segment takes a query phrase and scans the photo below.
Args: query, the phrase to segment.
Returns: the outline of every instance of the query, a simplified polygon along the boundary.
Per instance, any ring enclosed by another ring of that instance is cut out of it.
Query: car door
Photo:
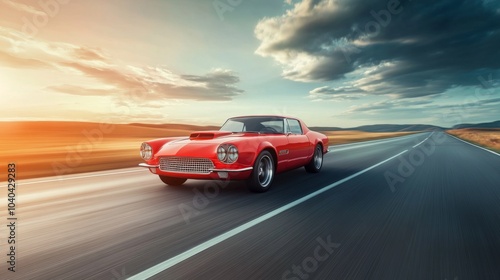
[[[306,164],[309,156],[311,155],[311,145],[309,140],[307,136],[303,132],[301,124],[298,120],[294,119],[287,118],[286,121],[287,136],[288,144],[289,157],[290,163],[290,168],[295,168]]]

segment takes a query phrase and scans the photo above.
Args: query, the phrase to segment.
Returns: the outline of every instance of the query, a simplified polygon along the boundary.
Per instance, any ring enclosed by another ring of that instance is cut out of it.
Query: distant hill
[[[360,126],[353,129],[358,130],[359,130],[367,132],[402,132],[414,131],[437,130],[444,130],[444,128],[436,126],[430,125],[415,124],[405,125],[380,124],[382,125],[368,125]]]
[[[348,129],[337,127],[317,127],[319,126],[313,127],[309,127],[308,125],[308,128],[314,131],[337,131],[348,130]]]
[[[401,125],[393,124],[378,124],[376,125],[366,125],[355,127],[348,128],[330,127],[311,127],[312,130],[319,131],[337,131],[354,130],[368,132],[408,132],[413,131],[436,130],[444,130],[445,128],[437,126],[430,125],[414,124]]]
[[[498,121],[491,122],[487,123],[471,124],[459,124],[452,127],[454,129],[473,128],[500,128],[500,120]]]
[[[432,125],[416,124],[386,124],[366,125],[355,127],[346,128],[334,127],[310,127],[311,130],[320,131],[341,131],[352,130],[368,132],[409,132],[414,131],[437,130],[455,129],[470,128],[500,128],[500,120],[494,122],[471,124],[459,124],[454,126],[450,128],[441,127]]]

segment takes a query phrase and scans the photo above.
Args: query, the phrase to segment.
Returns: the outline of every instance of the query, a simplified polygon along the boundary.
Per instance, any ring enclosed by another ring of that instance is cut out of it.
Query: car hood
[[[231,143],[235,144],[241,141],[243,141],[249,138],[262,137],[269,137],[269,135],[264,135],[256,133],[236,133],[221,131],[200,131],[191,133],[190,138],[184,138],[168,142],[159,150],[156,156],[178,156],[201,157],[216,157],[216,150],[219,145],[225,143]]]

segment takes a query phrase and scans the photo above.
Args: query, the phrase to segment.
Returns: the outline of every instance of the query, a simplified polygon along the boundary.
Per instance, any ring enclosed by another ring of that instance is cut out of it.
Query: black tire
[[[266,151],[262,151],[256,159],[253,167],[253,171],[250,177],[247,182],[249,190],[253,192],[260,192],[258,193],[266,192],[270,187],[274,178],[275,172],[275,166],[273,157],[270,152]]]
[[[313,156],[308,164],[304,166],[307,172],[312,173],[319,173],[322,167],[323,159],[323,153],[321,145],[317,144],[315,148]]]
[[[166,184],[172,186],[179,186],[183,184],[187,179],[183,178],[178,178],[166,176],[159,175],[160,179]]]

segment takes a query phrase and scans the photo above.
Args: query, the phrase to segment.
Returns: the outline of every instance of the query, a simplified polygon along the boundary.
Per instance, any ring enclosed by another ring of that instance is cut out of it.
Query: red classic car
[[[316,173],[322,169],[323,156],[328,150],[328,138],[323,134],[309,130],[303,122],[296,118],[277,116],[243,116],[228,119],[218,131],[202,131],[194,132],[188,137],[175,137],[152,140],[142,143],[140,153],[145,162],[138,165],[148,168],[153,174],[157,174],[164,183],[174,186],[182,185],[187,179],[200,179],[247,180],[249,189],[256,192],[263,192],[269,189],[276,173],[304,166],[307,172]]]

